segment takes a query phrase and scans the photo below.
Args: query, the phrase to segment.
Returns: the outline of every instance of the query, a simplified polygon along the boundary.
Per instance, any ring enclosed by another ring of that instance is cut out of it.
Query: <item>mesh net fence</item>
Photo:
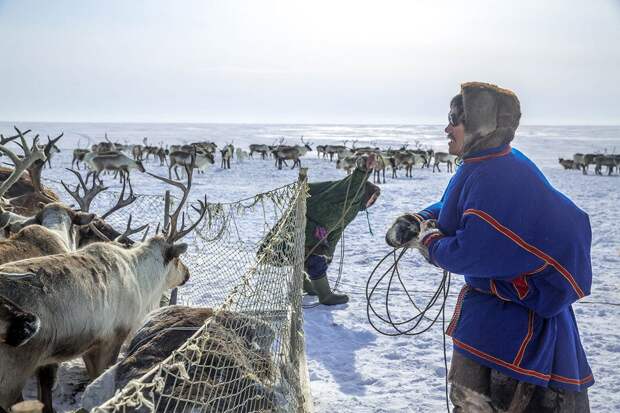
[[[208,203],[204,219],[184,241],[190,246],[183,258],[191,273],[190,281],[179,290],[179,303],[192,306],[211,307],[215,312],[194,335],[165,360],[140,379],[132,381],[112,399],[95,410],[104,412],[306,412],[308,392],[304,387],[305,362],[302,311],[301,312],[307,182],[300,181],[234,203]],[[164,219],[164,196],[138,196],[135,202],[109,216],[106,221],[121,232],[131,213],[135,225],[154,224]],[[120,194],[105,191],[93,202],[91,212],[102,212],[114,204]],[[59,183],[47,180],[47,184],[64,198],[67,194]],[[185,210],[189,222],[197,219],[197,213],[188,206]],[[172,196],[171,210],[178,200]]]

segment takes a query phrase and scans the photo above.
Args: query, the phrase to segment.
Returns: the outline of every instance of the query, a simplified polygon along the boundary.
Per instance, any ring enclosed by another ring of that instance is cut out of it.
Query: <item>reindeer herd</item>
[[[130,173],[133,169],[145,173],[144,164],[152,154],[154,159],[159,159],[159,166],[168,166],[168,178],[172,178],[173,172],[176,179],[180,179],[178,168],[190,168],[201,174],[215,162],[216,152],[220,153],[220,168],[231,169],[231,159],[236,158],[239,164],[248,158],[253,160],[258,154],[262,160],[273,159],[276,169],[301,167],[301,159],[313,150],[313,143],[305,141],[303,135],[298,144],[290,145],[284,143],[284,138],[274,141],[271,145],[263,144],[249,144],[249,152],[234,146],[233,142],[227,143],[220,149],[216,143],[205,141],[167,147],[149,145],[146,137],[141,145],[124,145],[107,140],[94,145],[89,149],[78,148],[73,151],[72,167],[80,169],[80,165],[85,164],[90,171],[86,179],[98,180],[101,184],[100,173],[111,172],[123,182],[127,181],[131,188]],[[347,146],[348,139],[341,145],[316,145],[317,158],[327,159],[331,162],[336,161],[336,168],[345,170],[350,173],[359,157],[373,153],[377,160],[373,173],[373,180],[378,183],[385,182],[386,169],[391,170],[391,178],[397,178],[397,171],[404,168],[406,177],[413,177],[413,167],[417,165],[421,168],[428,168],[432,165],[432,172],[441,171],[441,163],[445,164],[448,172],[453,172],[456,157],[445,152],[435,152],[431,149],[409,149],[404,145],[398,149],[382,149],[376,146],[356,147],[357,141],[352,141],[352,146]],[[124,153],[131,153],[131,157]]]
[[[572,159],[567,159],[559,158],[559,162],[565,170],[569,170],[573,169],[577,170],[581,170],[584,175],[588,173],[589,167],[590,165],[594,165],[594,171],[596,175],[603,175],[603,168],[605,168],[608,176],[613,174],[614,170],[620,175],[620,155],[614,154],[587,154],[577,153],[573,155]]]

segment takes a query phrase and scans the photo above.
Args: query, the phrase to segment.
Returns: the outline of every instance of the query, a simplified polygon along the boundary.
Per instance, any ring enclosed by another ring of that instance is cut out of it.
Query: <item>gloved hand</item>
[[[443,234],[437,227],[437,221],[433,219],[421,222],[420,227],[420,231],[416,239],[415,245],[411,245],[416,248],[417,248],[427,261],[432,263],[430,260],[428,245],[432,239],[443,236]]]
[[[420,215],[408,213],[398,217],[394,223],[387,232],[385,238],[388,245],[394,248],[401,248],[412,241],[416,241],[417,237],[420,232],[420,223],[424,220]]]

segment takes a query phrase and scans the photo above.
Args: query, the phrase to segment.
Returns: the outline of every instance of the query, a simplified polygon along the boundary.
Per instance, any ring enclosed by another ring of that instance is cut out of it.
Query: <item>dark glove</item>
[[[420,232],[420,223],[424,220],[419,214],[405,214],[398,217],[394,223],[386,233],[386,243],[393,248],[400,248],[413,240],[417,240],[417,237]]]

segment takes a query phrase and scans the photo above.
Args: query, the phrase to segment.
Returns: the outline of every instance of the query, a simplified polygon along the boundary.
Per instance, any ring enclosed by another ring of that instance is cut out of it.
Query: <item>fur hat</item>
[[[516,95],[511,91],[492,84],[477,82],[469,82],[461,85],[465,123],[464,155],[474,152],[507,144],[513,140],[521,116],[520,103]]]

